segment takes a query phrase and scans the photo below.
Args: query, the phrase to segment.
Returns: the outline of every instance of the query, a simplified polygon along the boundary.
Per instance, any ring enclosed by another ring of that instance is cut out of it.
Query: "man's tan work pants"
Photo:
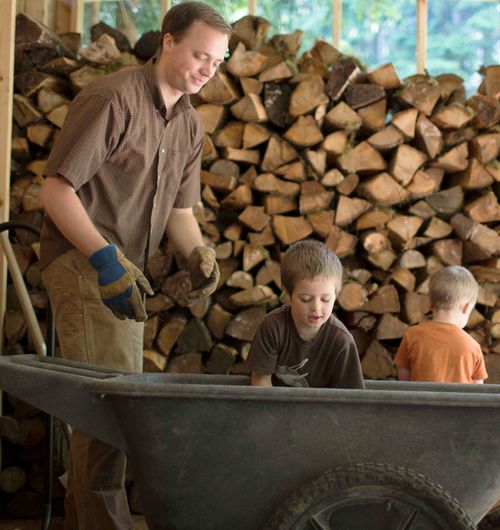
[[[99,295],[96,271],[88,262],[86,257],[77,250],[71,250],[51,262],[43,272],[43,280],[50,299],[62,358],[133,372],[142,372],[143,344],[143,324],[129,319],[120,320],[104,305]],[[124,485],[125,480],[126,458],[122,452],[74,428],[71,441],[69,472],[65,503],[64,530],[132,530],[133,526]]]

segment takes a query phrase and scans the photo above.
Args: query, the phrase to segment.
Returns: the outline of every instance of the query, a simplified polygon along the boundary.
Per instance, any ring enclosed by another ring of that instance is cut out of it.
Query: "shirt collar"
[[[162,95],[160,90],[156,71],[155,67],[156,57],[152,57],[144,66],[144,75],[154,102],[154,106],[161,115],[165,117],[166,113],[166,109]],[[188,94],[183,94],[174,107],[173,116],[187,111],[192,107]]]

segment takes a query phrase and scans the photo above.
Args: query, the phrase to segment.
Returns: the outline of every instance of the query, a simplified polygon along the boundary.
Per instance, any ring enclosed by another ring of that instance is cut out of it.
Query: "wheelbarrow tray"
[[[148,374],[126,374],[91,365],[25,355],[0,358],[0,388],[41,409],[126,452],[139,490],[146,518],[151,530],[260,530],[273,512],[289,495],[327,470],[356,463],[381,463],[402,466],[421,473],[441,486],[457,499],[477,524],[500,497],[500,385],[473,385],[368,381],[366,390],[250,387],[248,377],[207,375]]]

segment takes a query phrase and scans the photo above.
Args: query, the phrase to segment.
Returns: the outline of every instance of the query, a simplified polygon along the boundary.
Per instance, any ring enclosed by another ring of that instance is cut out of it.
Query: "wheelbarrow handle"
[[[0,356],[0,388],[12,395],[46,412],[119,449],[126,451],[126,444],[109,401],[101,397],[103,381],[124,375],[123,372],[66,360],[48,357],[40,357],[36,355]]]
[[[16,258],[8,235],[8,231],[2,231],[0,234],[0,241],[7,260],[9,271],[24,315],[26,319],[31,339],[38,354],[43,356],[47,354],[46,344],[37,319],[19,266]]]

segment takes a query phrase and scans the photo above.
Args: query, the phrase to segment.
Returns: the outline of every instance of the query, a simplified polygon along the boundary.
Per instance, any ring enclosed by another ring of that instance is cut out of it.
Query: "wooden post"
[[[417,24],[416,47],[416,57],[417,73],[421,74],[425,74],[425,69],[427,45],[428,10],[428,0],[417,0]]]
[[[79,33],[83,35],[84,13],[84,8],[85,0],[71,0],[70,30],[70,31]]]
[[[166,13],[170,8],[171,6],[171,0],[160,0],[160,26]]]
[[[249,15],[254,16],[256,15],[257,5],[257,0],[248,0],[248,9]]]
[[[0,5],[0,19],[2,23],[2,30],[0,34],[0,107],[3,111],[0,115],[0,220],[3,222],[8,220],[9,216],[10,164],[11,154],[12,111],[13,93],[14,56],[15,28],[16,0],[1,0]],[[3,350],[3,328],[6,300],[7,264],[3,253],[0,258],[0,329],[1,345]],[[0,413],[2,410],[2,396],[0,392]],[[1,468],[1,445],[0,447],[0,470]]]
[[[25,5],[24,13],[29,16],[48,26],[50,25],[49,21],[49,17],[48,0],[26,0]]]
[[[335,48],[339,49],[341,36],[342,18],[342,0],[333,0],[333,13],[332,30],[333,44]]]

